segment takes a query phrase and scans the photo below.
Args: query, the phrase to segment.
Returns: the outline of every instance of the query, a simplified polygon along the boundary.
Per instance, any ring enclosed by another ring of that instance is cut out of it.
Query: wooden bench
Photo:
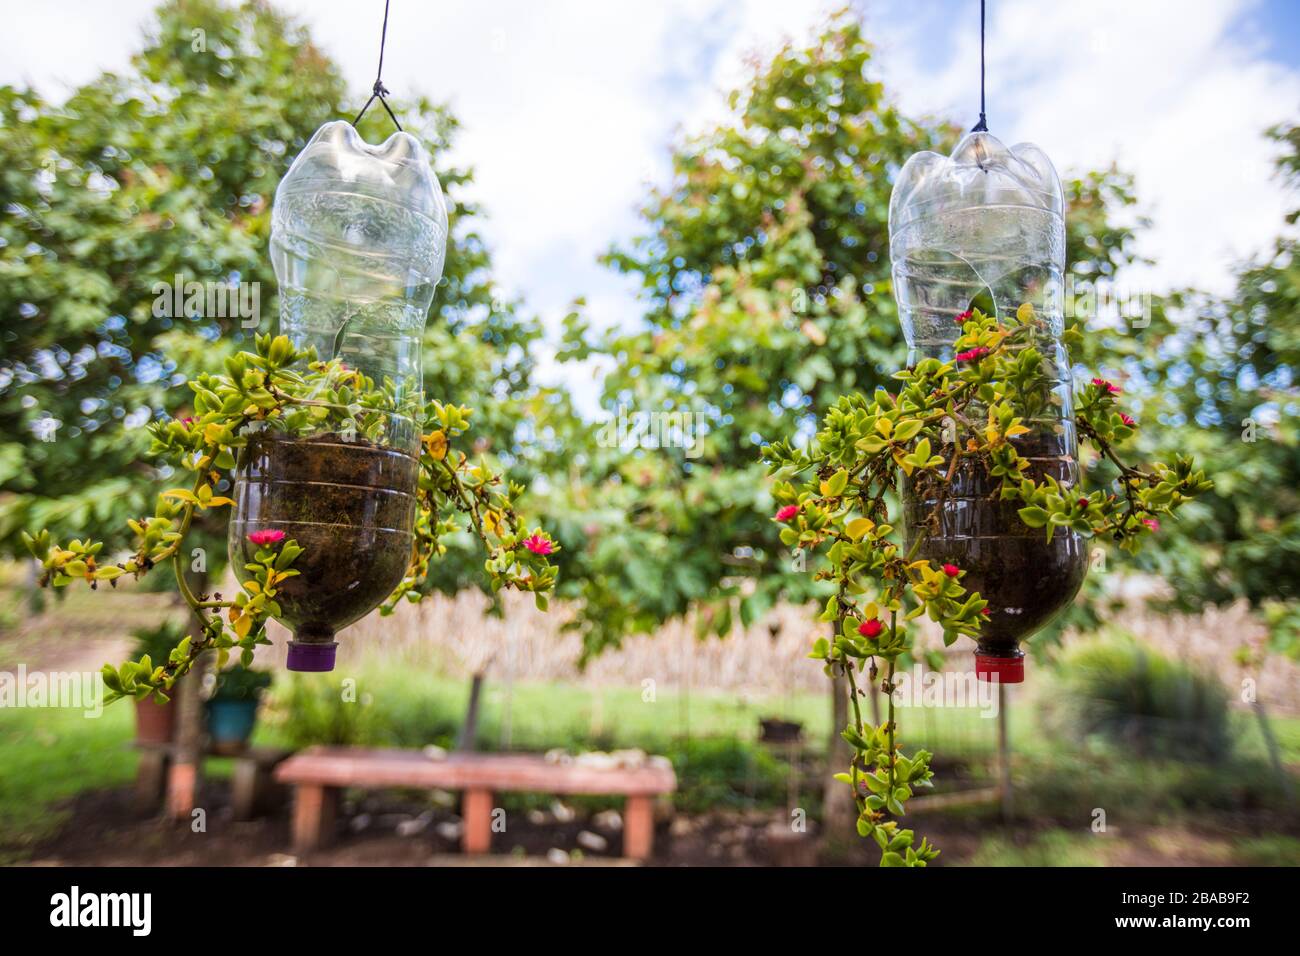
[[[489,852],[493,827],[494,794],[501,791],[564,794],[625,794],[623,855],[639,861],[649,858],[653,848],[655,796],[674,792],[677,780],[671,767],[647,765],[630,768],[611,768],[549,762],[539,755],[454,752],[436,760],[418,751],[340,747],[312,747],[289,758],[276,768],[275,780],[295,787],[293,838],[295,851],[302,852],[322,846],[332,837],[339,792],[342,788],[408,788],[462,790],[463,850],[469,855]]]

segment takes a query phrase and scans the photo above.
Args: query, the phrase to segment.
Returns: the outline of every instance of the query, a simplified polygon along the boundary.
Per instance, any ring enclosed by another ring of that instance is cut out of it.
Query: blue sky
[[[837,4],[795,0],[659,0],[643,3],[584,0],[393,0],[384,80],[397,98],[421,92],[450,102],[465,126],[456,158],[477,168],[476,197],[491,216],[486,226],[502,283],[555,327],[573,296],[585,295],[596,326],[634,324],[640,312],[632,284],[596,263],[611,242],[637,234],[637,207],[651,183],[665,181],[672,142],[725,116],[725,93],[743,79],[745,56],[770,50],[785,37],[806,38]],[[1155,290],[1186,284],[1227,289],[1234,265],[1267,246],[1291,205],[1271,176],[1272,149],[1260,136],[1265,126],[1300,115],[1300,3],[1283,0],[992,0],[989,4],[989,117],[992,130],[1008,142],[1038,142],[1065,173],[1116,162],[1136,174],[1144,211],[1156,222],[1143,247],[1158,263],[1132,279]],[[977,116],[978,4],[975,0],[859,0],[854,5],[878,47],[878,69],[901,107],[972,124]],[[0,41],[0,83],[30,82],[52,97],[104,69],[123,69],[153,5],[149,0],[51,1],[11,5]],[[280,4],[308,22],[319,44],[340,63],[360,102],[373,78],[382,0],[285,0]],[[595,409],[596,379],[585,371],[573,384],[585,409]],[[565,374],[548,362],[547,375]]]

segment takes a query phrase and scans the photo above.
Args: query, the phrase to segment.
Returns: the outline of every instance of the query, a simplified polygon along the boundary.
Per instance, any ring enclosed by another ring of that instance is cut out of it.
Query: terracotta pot
[[[802,723],[795,721],[791,721],[779,718],[760,718],[760,741],[774,743],[788,743],[800,740],[802,735]]]
[[[159,703],[152,697],[135,701],[136,729],[136,739],[139,743],[163,745],[172,743],[177,722],[179,709],[175,697],[165,703]]]
[[[259,549],[247,539],[250,532],[278,529],[305,549],[293,566],[300,574],[283,581],[276,599],[282,610],[279,620],[294,631],[287,667],[299,671],[332,671],[336,649],[335,632],[375,609],[401,581],[410,563],[414,541],[418,463],[415,458],[393,448],[330,434],[294,439],[269,434],[251,437],[238,460],[232,496],[237,505],[229,525],[228,542],[232,565],[241,581],[250,575],[245,569]]]

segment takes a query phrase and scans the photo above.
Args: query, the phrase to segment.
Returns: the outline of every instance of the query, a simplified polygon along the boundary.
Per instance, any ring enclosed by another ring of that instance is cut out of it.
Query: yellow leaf
[[[1035,313],[1033,307],[1030,303],[1024,303],[1017,308],[1016,317],[1022,324],[1027,324],[1033,321],[1035,317]]]
[[[235,502],[227,497],[214,497],[207,502],[208,507],[230,506],[234,506]]]
[[[448,444],[445,433],[441,430],[436,430],[424,438],[424,441],[431,457],[436,461],[440,461],[444,459],[446,455]]]
[[[874,522],[867,518],[863,517],[859,517],[849,522],[846,526],[846,532],[850,539],[854,541],[858,541],[868,532],[874,528]]]
[[[1023,434],[1029,433],[1030,429],[1026,426],[1017,424],[1008,428],[1005,435],[1008,438],[1014,437]]]
[[[161,497],[166,498],[175,498],[190,503],[196,503],[199,501],[192,492],[186,489],[172,489],[162,493]]]
[[[887,418],[881,418],[877,420],[876,428],[883,436],[888,437],[891,435],[893,428],[893,424],[891,420]]]
[[[879,617],[880,610],[878,606],[875,602],[871,602],[862,609],[863,620],[868,620]]]

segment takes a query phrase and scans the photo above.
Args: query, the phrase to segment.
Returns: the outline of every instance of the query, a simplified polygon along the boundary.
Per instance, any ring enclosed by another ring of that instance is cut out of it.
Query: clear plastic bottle
[[[1063,343],[1064,200],[1058,176],[1044,152],[1029,143],[1008,148],[985,131],[966,135],[948,157],[928,151],[910,157],[895,183],[890,210],[892,272],[900,319],[909,348],[909,365],[929,356],[951,362],[960,328],[955,319],[974,305],[1000,316],[1012,315],[1027,302],[1037,317],[1033,344],[1043,356],[1049,382],[1025,420],[1030,432],[1013,440],[1036,480],[1050,474],[1068,488],[1078,483],[1077,434],[1073,419],[1070,365]],[[1000,483],[979,466],[962,461],[946,494],[933,480],[902,480],[905,533],[910,547],[923,526],[930,530],[920,554],[965,569],[963,584],[990,602],[976,654],[976,674],[1009,683],[1023,681],[1023,652],[1018,645],[1068,605],[1080,587],[1087,568],[1083,541],[1077,533],[1059,529],[1049,544],[1042,529],[1030,529],[1019,520],[1015,503],[999,501]]]
[[[396,384],[398,403],[422,401],[421,341],[435,288],[443,273],[448,224],[443,194],[425,151],[415,136],[397,131],[380,146],[367,145],[349,123],[337,120],[321,127],[296,159],[276,191],[272,214],[271,256],[279,286],[281,331],[300,347],[314,346],[322,359],[337,358],[380,383],[387,379]]]
[[[413,543],[422,393],[421,343],[428,311],[443,269],[448,227],[444,197],[422,146],[415,137],[399,131],[378,147],[365,143],[350,124],[336,120],[317,130],[277,188],[272,214],[271,256],[279,284],[280,328],[299,348],[314,346],[321,360],[337,359],[370,378],[391,396],[391,409],[368,417],[362,433],[339,427],[337,415],[314,431],[278,432],[273,426],[250,437],[236,467],[229,549],[237,575],[256,550],[247,534],[264,529],[282,530],[306,549],[294,565],[301,575],[286,580],[277,599],[283,612],[279,619],[295,631],[287,662],[290,670],[327,671],[334,667],[336,631],[365,615],[390,594],[408,568]]]

